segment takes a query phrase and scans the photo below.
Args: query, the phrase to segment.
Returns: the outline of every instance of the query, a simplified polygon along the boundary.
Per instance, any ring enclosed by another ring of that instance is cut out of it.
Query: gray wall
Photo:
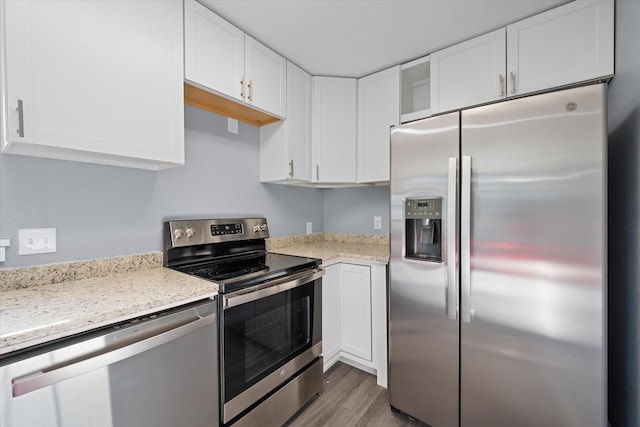
[[[337,233],[382,234],[389,234],[389,186],[376,187],[331,189],[325,190],[324,211],[325,231]],[[373,216],[382,216],[382,230],[374,230]]]
[[[640,142],[640,52],[638,45],[640,41],[640,0],[616,0],[616,75],[610,85],[609,97],[609,316],[609,417],[612,427],[640,427],[640,395],[638,387],[640,383],[640,241],[640,172],[639,168],[640,152],[638,146]]]
[[[259,183],[259,129],[241,123],[238,135],[226,132],[227,118],[186,106],[185,111],[186,143],[186,166],[158,172],[10,155],[0,155],[0,237],[12,239],[4,267],[33,265],[157,251],[162,250],[161,222],[165,219],[179,217],[242,216],[258,215],[268,217],[272,237],[306,233],[306,221],[313,222],[314,231],[322,231],[324,226],[323,190]],[[40,228],[57,227],[57,253],[19,256],[17,240],[18,228]]]

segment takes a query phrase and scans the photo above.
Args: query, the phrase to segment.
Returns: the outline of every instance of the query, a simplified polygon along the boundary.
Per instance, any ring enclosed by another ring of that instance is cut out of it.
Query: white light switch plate
[[[380,216],[374,216],[374,229],[382,229],[382,217]]]
[[[306,225],[306,234],[312,234],[312,222],[307,222]]]
[[[18,229],[19,251],[19,255],[26,255],[56,252],[56,228],[40,228],[38,229]]]

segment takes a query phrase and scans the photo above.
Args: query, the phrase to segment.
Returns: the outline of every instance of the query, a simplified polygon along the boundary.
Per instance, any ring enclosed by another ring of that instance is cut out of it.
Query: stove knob
[[[260,231],[266,231],[267,227],[267,225],[266,224],[262,224],[260,227]]]
[[[184,233],[184,230],[180,228],[174,230],[174,238],[177,240],[183,237]]]
[[[260,230],[260,225],[257,225],[257,224],[253,226],[253,231],[255,232],[259,232]]]
[[[195,230],[192,228],[187,228],[185,232],[187,239],[191,238],[192,237],[195,235]]]

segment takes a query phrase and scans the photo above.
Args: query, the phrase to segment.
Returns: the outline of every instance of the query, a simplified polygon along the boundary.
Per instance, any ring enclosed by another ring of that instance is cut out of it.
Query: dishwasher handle
[[[160,330],[146,331],[139,334],[145,338],[135,340],[137,334],[132,337],[128,337],[111,344],[98,354],[92,353],[70,363],[58,364],[23,377],[12,379],[12,394],[14,398],[31,392],[118,362],[127,359],[156,347],[160,346],[204,327],[215,324],[215,313],[201,317],[196,314],[193,318],[170,323]]]

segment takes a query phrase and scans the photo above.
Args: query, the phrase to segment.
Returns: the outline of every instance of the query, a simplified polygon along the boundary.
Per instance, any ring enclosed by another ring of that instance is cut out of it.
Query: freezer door
[[[391,133],[391,204],[390,309],[390,352],[389,389],[391,406],[433,426],[458,426],[458,340],[459,324],[457,318],[457,250],[456,246],[457,160],[459,149],[459,114],[457,112],[394,128]],[[442,210],[441,235],[442,261],[405,259],[405,202],[412,199],[439,199]]]
[[[471,167],[461,174],[461,395],[461,425],[467,427],[532,426],[606,426],[606,192],[605,87],[594,85],[477,108],[462,113],[462,164]]]

